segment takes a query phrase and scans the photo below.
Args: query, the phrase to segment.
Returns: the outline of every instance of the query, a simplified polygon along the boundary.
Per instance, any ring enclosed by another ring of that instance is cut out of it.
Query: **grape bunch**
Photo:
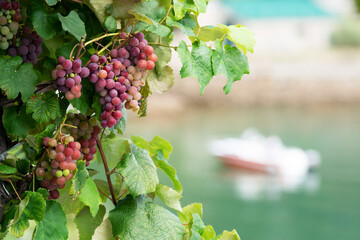
[[[67,119],[65,123],[75,127],[67,127],[66,129],[70,134],[73,138],[81,144],[81,148],[80,150],[82,154],[80,158],[86,160],[86,166],[90,165],[90,161],[94,159],[94,154],[97,152],[96,143],[99,134],[101,130],[95,117],[88,118],[88,116],[81,114],[74,114],[70,113],[67,115]]]
[[[73,177],[73,172],[76,168],[76,162],[81,156],[81,151],[80,153],[81,145],[79,142],[75,142],[73,136],[67,136],[62,139],[64,143],[60,143],[54,138],[44,137],[42,143],[47,147],[46,151],[48,152],[47,159],[44,159],[36,170],[36,176],[40,183],[41,187],[46,188],[49,192],[49,199],[56,199],[59,197],[59,193],[57,189],[64,189],[66,181],[70,181]]]
[[[43,40],[36,32],[31,30],[30,28],[26,26],[19,31],[16,37],[15,44],[15,46],[11,46],[8,50],[8,54],[12,57],[16,56],[16,55],[20,56],[23,60],[24,62],[33,64],[34,66],[37,62],[37,58],[42,52],[42,44]]]
[[[125,68],[121,62],[116,59],[107,58],[106,56],[102,56],[92,55],[90,59],[91,63],[89,65],[90,74],[89,78],[91,82],[95,84],[95,89],[100,95],[100,103],[103,107],[104,111],[100,114],[101,124],[102,127],[112,127],[121,119],[122,115],[121,108],[122,110],[122,103],[127,99],[126,88],[124,84],[126,79],[122,76],[118,77]]]
[[[131,109],[136,113],[139,109],[139,101],[141,97],[140,91],[141,87],[145,85],[146,70],[152,70],[155,66],[157,60],[157,56],[152,47],[148,45],[143,33],[139,32],[134,35],[128,35],[125,33],[120,33],[120,38],[127,43],[124,47],[118,49],[114,48],[105,56],[92,55],[90,59],[89,69],[91,73],[89,77],[90,81],[94,83],[96,91],[100,93],[100,102],[103,107],[103,111],[100,116],[102,127],[112,127],[121,119],[122,115],[121,109],[124,102],[127,109]]]
[[[20,13],[20,6],[19,2],[15,1],[13,2],[2,0],[0,0],[0,49],[4,50],[8,49],[12,42],[13,37],[16,35],[19,28],[19,22],[21,21],[22,17]]]
[[[82,67],[82,63],[81,59],[72,60],[66,59],[62,55],[58,59],[58,64],[55,70],[53,70],[52,75],[53,79],[55,79],[57,83],[58,90],[65,93],[65,97],[69,100],[76,98],[80,98],[81,94],[82,84],[81,86],[82,78],[88,77],[90,73],[88,67]]]

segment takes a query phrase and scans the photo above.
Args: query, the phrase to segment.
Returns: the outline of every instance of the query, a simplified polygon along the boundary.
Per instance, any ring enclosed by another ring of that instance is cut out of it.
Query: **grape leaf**
[[[177,211],[182,212],[181,203],[180,205],[180,200],[182,197],[182,195],[181,194],[170,187],[160,184],[159,183],[156,189],[156,195],[169,207]]]
[[[2,66],[0,69],[0,88],[5,91],[8,98],[11,99],[15,99],[21,92],[21,98],[25,103],[28,98],[32,95],[35,90],[35,86],[37,78],[38,78],[33,68],[33,65],[29,63],[22,64],[23,60],[18,56],[12,58],[2,57],[0,59],[0,66]]]
[[[37,226],[34,238],[34,240],[46,240],[51,239],[64,240],[68,239],[68,231],[66,227],[66,216],[60,204],[52,200],[48,200],[46,203],[46,209],[44,217],[41,221],[37,220]]]
[[[182,213],[179,213],[179,218],[182,224],[188,224],[192,221],[193,217],[193,214],[198,214],[202,219],[203,213],[202,204],[200,203],[193,203],[184,207]]]
[[[206,13],[207,4],[209,0],[194,0],[194,2],[197,8],[199,13]]]
[[[125,19],[130,18],[131,16],[128,12],[134,5],[140,1],[141,0],[114,0],[109,3],[113,3],[106,6],[106,12],[111,15],[116,19],[120,19],[118,18]]]
[[[49,6],[53,6],[57,4],[57,2],[60,2],[62,0],[46,0],[46,2]]]
[[[101,23],[103,23],[107,15],[105,11],[106,6],[113,3],[114,0],[83,0],[84,3],[89,6],[89,7],[95,14]]]
[[[68,239],[75,240],[79,240],[80,238],[79,231],[77,227],[75,222],[76,214],[74,213],[68,213],[70,214],[66,214],[66,227],[68,230]]]
[[[18,159],[16,162],[16,168],[18,172],[25,175],[26,174],[30,171],[30,161],[27,159]]]
[[[227,34],[227,30],[224,28],[220,26],[212,26],[208,25],[210,26],[205,26],[201,27],[199,33],[198,38],[202,41],[208,42],[210,41],[214,41],[218,40],[222,38]]]
[[[54,132],[56,127],[54,124],[49,124],[51,125],[47,125],[45,129],[40,133],[35,136],[36,149],[35,149],[38,153],[42,151],[43,150],[43,146],[42,141],[44,137],[53,137]]]
[[[65,17],[58,13],[58,17],[62,24],[62,27],[64,31],[67,31],[71,34],[79,41],[80,41],[81,37],[85,37],[86,33],[85,26],[84,22],[80,19],[79,15],[73,10],[69,13],[69,15]]]
[[[21,108],[14,106],[6,108],[5,108],[3,116],[3,122],[4,126],[8,133],[14,134],[15,135],[19,137],[25,137],[28,132],[35,127],[35,121],[32,119],[31,115],[26,114],[25,106],[19,107]]]
[[[11,220],[14,219],[16,213],[18,209],[18,205],[14,205],[10,207],[9,208],[5,207],[1,222],[0,233],[5,232],[9,229],[10,226],[8,226]],[[1,236],[0,234],[0,238],[1,240]]]
[[[72,199],[74,200],[79,196],[85,185],[89,176],[85,165],[85,161],[79,160],[77,162],[77,170],[72,180],[73,184],[73,195]]]
[[[124,154],[131,151],[129,143],[127,139],[117,136],[116,137],[103,139],[101,143],[108,165],[109,169],[113,169],[119,162]],[[97,151],[95,155],[95,159],[102,163],[100,152],[101,151]]]
[[[174,0],[173,3],[175,15],[175,19],[180,20],[178,19],[182,19],[185,16],[187,12],[192,12],[197,13],[197,9],[193,1],[194,0]]]
[[[220,25],[227,29],[228,33],[227,38],[235,43],[239,49],[240,49],[246,54],[248,50],[252,53],[253,53],[255,42],[255,40],[254,33],[245,27],[241,25],[239,25],[233,26],[235,25],[228,26]]]
[[[110,221],[109,218],[106,218],[95,230],[95,232],[92,238],[94,240],[109,240],[113,238],[112,231],[112,226]]]
[[[158,27],[159,25],[157,20],[159,20],[159,16],[165,16],[166,12],[164,7],[159,6],[158,1],[154,0],[145,0],[133,6],[128,12],[133,15],[139,20],[144,22],[156,26],[154,27]]]
[[[166,24],[169,26],[171,26],[176,27],[180,29],[188,36],[195,36],[194,32],[193,32],[196,27],[197,27],[197,23],[195,19],[193,18],[188,14],[186,14],[182,19],[178,20],[176,20],[176,18],[172,16],[168,16],[166,20]]]
[[[157,155],[159,150],[163,153],[163,156],[167,159],[168,159],[173,149],[170,143],[166,140],[158,136],[156,136],[149,142],[145,139],[139,136],[132,136],[132,138],[131,138],[135,145],[146,150],[148,150],[151,156],[155,156]]]
[[[249,73],[249,67],[247,57],[240,51],[236,47],[232,47],[228,45],[225,45],[225,51],[220,41],[216,41],[215,46],[217,50],[213,51],[212,58],[213,69],[215,74],[222,74],[226,76],[228,80],[224,87],[224,91],[226,95],[231,91],[232,87],[232,83],[236,81],[241,80],[242,76]]]
[[[124,178],[124,182],[128,188],[130,194],[131,194],[135,197],[139,195],[154,192],[159,181],[154,163],[146,150],[140,148],[133,144],[131,144],[131,153],[126,153],[116,167],[119,172]]]
[[[16,237],[21,237],[29,226],[29,220],[34,220],[39,221],[43,220],[45,212],[46,207],[46,203],[41,194],[37,192],[26,192],[26,196],[20,203],[14,218],[11,224],[11,233]]]
[[[100,199],[99,193],[96,186],[94,182],[91,178],[88,178],[84,187],[82,190],[81,194],[79,196],[79,200],[83,202],[85,205],[89,206],[92,216],[95,217],[99,210],[99,206],[102,202],[101,197]]]
[[[28,12],[29,15],[34,28],[39,36],[45,40],[50,39],[55,36],[55,35],[59,30],[58,22],[58,18],[56,14],[54,13],[50,14],[46,11],[44,1],[40,0],[35,0],[30,2],[32,3],[29,5]]]
[[[109,16],[105,19],[104,24],[105,28],[109,30],[111,32],[115,32],[117,29],[117,24],[116,20],[113,16]]]
[[[169,66],[167,64],[161,71],[158,75],[155,71],[151,71],[148,75],[147,82],[152,93],[157,93],[161,94],[169,90],[174,84],[174,80],[175,78],[173,73],[173,69]]]
[[[80,240],[85,240],[92,239],[92,235],[94,234],[95,230],[103,221],[104,216],[106,212],[105,206],[101,205],[98,212],[94,217],[88,207],[86,207],[79,212],[76,217],[75,222],[79,230],[80,236]]]
[[[145,22],[137,22],[134,27],[134,31],[147,31],[155,34],[162,37],[165,37],[169,35],[171,31],[169,27],[162,25],[155,26],[147,23]]]
[[[234,230],[230,232],[225,230],[224,232],[223,230],[223,233],[215,238],[213,239],[216,240],[240,240],[240,238],[237,232],[235,231],[237,230]]]
[[[65,213],[66,214],[72,213],[77,214],[85,207],[85,204],[79,200],[77,198],[74,202],[72,199],[70,193],[72,184],[68,181],[64,189],[60,189],[59,188],[60,196],[57,200],[61,205],[62,206]]]
[[[16,168],[3,164],[0,164],[0,174],[13,174],[17,172]]]
[[[207,225],[203,230],[203,232],[201,236],[206,240],[208,240],[212,239],[216,237],[216,235],[215,231],[211,225]]]
[[[116,208],[109,212],[109,218],[112,224],[113,235],[118,236],[120,239],[125,240],[135,239],[139,240],[162,239],[170,239],[174,240],[181,239],[184,233],[184,228],[177,217],[169,211],[162,207],[151,202],[145,202],[144,196],[140,195],[135,200],[130,196],[129,196],[119,202]]]
[[[162,151],[158,151],[157,155],[154,159],[156,163],[156,164],[170,179],[173,183],[175,190],[181,194],[183,190],[182,186],[180,182],[176,173],[176,169],[168,163],[164,156]]]
[[[42,123],[47,122],[61,116],[60,107],[58,99],[56,94],[54,93],[45,93],[47,94],[38,95],[34,95],[27,101],[26,108],[26,113],[28,114],[32,113],[32,117],[39,123]]]
[[[206,86],[208,85],[213,76],[213,73],[211,61],[211,52],[212,50],[208,48],[205,44],[197,42],[193,43],[191,55],[184,41],[181,41],[177,49],[183,66],[180,72],[182,78],[189,77],[194,77],[198,80],[200,87],[200,93],[203,94]]]

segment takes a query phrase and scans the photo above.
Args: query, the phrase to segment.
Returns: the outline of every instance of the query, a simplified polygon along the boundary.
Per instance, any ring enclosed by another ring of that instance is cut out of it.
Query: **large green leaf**
[[[47,94],[39,95],[33,95],[27,102],[26,106],[26,110],[27,114],[28,114],[32,113],[32,117],[39,123],[42,123],[47,122],[56,118],[57,117],[61,116],[60,107],[58,99],[56,94],[54,93],[45,93]]]
[[[174,240],[181,239],[184,233],[184,228],[177,217],[169,211],[162,207],[151,202],[145,203],[144,196],[138,196],[135,200],[130,196],[119,202],[116,208],[109,212],[109,216],[112,226],[113,234],[124,240],[128,240],[132,239],[143,240],[166,239],[170,239]]]
[[[125,154],[117,166],[118,172],[124,177],[124,181],[130,193],[135,197],[139,195],[154,192],[159,181],[156,170],[156,167],[153,162],[149,154],[146,150],[140,148],[133,144],[131,146],[131,153]]]
[[[101,143],[108,165],[109,169],[111,170],[116,167],[116,166],[119,162],[124,154],[131,151],[129,143],[127,139],[117,136],[116,137],[103,139]],[[102,163],[100,152],[101,151],[97,151],[95,157],[98,161]]]
[[[163,154],[161,151],[158,151],[157,157],[153,159],[155,160],[157,166],[168,176],[173,183],[175,190],[181,194],[183,190],[183,188],[180,182],[176,173],[176,169],[168,163]]]
[[[132,136],[131,138],[135,145],[136,145],[141,148],[148,150],[151,156],[155,156],[157,155],[159,150],[163,153],[163,156],[167,159],[168,159],[173,149],[170,143],[166,140],[158,136],[156,136],[149,142],[145,139],[139,136]]]
[[[131,16],[128,11],[137,3],[140,2],[137,0],[111,0],[110,3],[112,4],[108,4],[106,7],[106,12],[111,15],[116,19],[126,19],[131,17]],[[94,2],[99,1],[99,0],[90,0],[90,2]],[[110,0],[105,0],[108,1]]]
[[[180,205],[180,200],[182,197],[182,195],[180,193],[169,187],[161,184],[158,184],[157,188],[156,189],[156,195],[169,207],[177,211],[182,212],[181,203]]]
[[[179,214],[180,222],[181,220],[182,224],[189,224],[193,219],[193,214],[198,214],[202,219],[203,213],[202,204],[200,203],[193,203],[188,205],[183,208],[183,212]]]
[[[218,41],[215,43],[216,49],[212,55],[212,59],[213,69],[215,74],[222,74],[226,76],[228,80],[226,85],[224,87],[224,91],[226,95],[231,91],[232,87],[232,83],[236,81],[241,80],[242,76],[249,73],[249,67],[247,57],[240,51],[236,47],[232,47],[228,45],[225,45],[225,50],[223,49],[222,42]]]
[[[53,6],[57,4],[57,2],[60,2],[62,0],[46,0],[46,2],[49,6]]]
[[[17,172],[16,168],[3,164],[0,164],[0,174],[13,174]]]
[[[76,12],[74,10],[70,12],[68,16],[65,17],[58,13],[58,17],[62,24],[62,27],[64,31],[67,31],[71,34],[78,40],[80,41],[81,37],[85,37],[86,34],[85,25],[84,23]]]
[[[161,20],[160,18],[165,16],[166,14],[165,8],[160,6],[157,0],[145,0],[133,6],[129,11],[129,13],[133,15],[139,20],[157,27],[159,26],[158,21]]]
[[[77,227],[75,222],[76,216],[74,213],[69,213],[67,214],[66,215],[66,220],[67,222],[66,227],[68,230],[68,239],[75,240],[79,240],[80,238],[79,229]]]
[[[66,216],[60,204],[52,200],[48,200],[46,203],[46,209],[44,218],[40,221],[37,221],[37,226],[34,238],[34,240],[50,240],[48,239],[64,240],[68,239],[68,231],[66,227]]]
[[[153,93],[157,93],[161,94],[169,90],[174,84],[175,76],[174,78],[173,70],[170,66],[166,65],[161,71],[158,75],[155,71],[151,71],[148,76],[147,81],[148,84],[151,92]]]
[[[85,204],[81,201],[78,199],[77,198],[74,202],[73,200],[70,193],[72,185],[72,183],[71,182],[67,182],[65,188],[60,190],[59,189],[60,195],[60,196],[57,200],[61,205],[62,206],[65,213],[66,214],[72,213],[74,214],[78,214],[82,208],[83,209],[85,206]]]
[[[207,4],[209,0],[194,0],[194,2],[197,8],[199,13],[206,13]]]
[[[16,168],[18,172],[25,175],[26,174],[30,171],[30,160],[26,159],[18,159],[16,162]]]
[[[45,6],[45,2],[42,0],[35,0],[30,2],[32,3],[29,5],[28,12],[29,15],[32,23],[38,35],[44,39],[50,39],[55,36],[55,34],[59,31],[58,18],[56,14],[54,13],[50,14],[46,11]]]
[[[21,98],[25,103],[28,98],[32,95],[35,90],[35,86],[37,78],[38,78],[33,68],[33,65],[29,63],[22,64],[23,60],[18,56],[11,58],[3,57],[0,58],[0,88],[5,91],[8,98],[13,99],[17,97],[20,92],[21,94]]]
[[[86,207],[79,212],[76,217],[75,222],[79,230],[80,236],[80,240],[87,240],[92,239],[92,235],[94,234],[95,230],[103,221],[104,216],[106,212],[105,206],[101,205],[98,212],[94,217],[88,207]]]
[[[97,212],[98,214],[99,206],[102,202],[101,197],[100,199],[99,193],[96,186],[94,182],[91,178],[88,178],[84,187],[82,190],[81,194],[79,196],[79,200],[83,202],[85,205],[89,206],[92,216],[96,216]]]
[[[110,218],[106,218],[96,229],[94,234],[93,235],[92,240],[109,240],[113,238],[112,231],[112,225],[109,219]]]
[[[227,29],[224,28],[220,26],[204,26],[200,28],[200,29],[198,37],[201,41],[209,42],[210,41],[215,41],[225,37],[227,33]]]
[[[2,120],[5,128],[9,134],[13,134],[19,137],[25,137],[27,133],[35,127],[35,122],[32,118],[31,115],[26,114],[26,111],[25,106],[20,107],[12,106],[13,107],[9,107],[4,110],[3,118]]]
[[[189,77],[194,77],[198,80],[200,87],[200,93],[203,94],[206,86],[208,85],[213,76],[213,72],[211,60],[211,52],[212,50],[208,48],[205,44],[197,42],[193,42],[192,48],[191,55],[184,41],[182,41],[179,45],[177,49],[183,66],[180,72],[182,78]]]
[[[178,20],[176,20],[176,18],[172,16],[167,17],[166,22],[168,26],[171,26],[176,27],[180,29],[188,36],[195,36],[194,29],[196,28],[197,24],[196,20],[188,14],[186,14],[182,19]]]
[[[88,172],[85,165],[86,162],[84,161],[79,161],[78,159],[77,164],[77,170],[72,180],[73,184],[73,195],[72,199],[74,200],[79,196],[85,185],[89,176]]]
[[[26,196],[20,203],[14,218],[11,224],[11,233],[16,237],[21,237],[24,233],[24,232],[29,226],[29,220],[34,220],[39,221],[43,220],[45,212],[46,207],[46,203],[43,197],[40,193],[36,192],[26,192]]]
[[[103,23],[107,15],[105,11],[106,6],[116,1],[117,0],[84,0],[83,2],[89,6],[90,8],[95,14],[101,23]]]

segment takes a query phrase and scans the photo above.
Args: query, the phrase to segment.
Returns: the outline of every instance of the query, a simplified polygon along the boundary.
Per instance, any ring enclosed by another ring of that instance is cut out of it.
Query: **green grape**
[[[65,177],[69,175],[70,173],[69,169],[65,169],[64,171],[63,169],[63,176],[65,176]]]
[[[10,31],[13,33],[17,33],[15,32],[17,31],[19,27],[19,23],[15,22],[13,22],[9,24]],[[20,40],[18,37],[19,41],[20,41]]]
[[[10,33],[10,29],[6,26],[5,26],[1,28],[1,34],[6,35],[9,33]]]
[[[17,12],[14,10],[12,10],[10,11],[11,15],[13,15]]]
[[[7,18],[5,16],[1,16],[0,19],[0,25],[6,25],[7,23]]]
[[[11,15],[7,15],[6,17],[9,21],[11,19]]]
[[[9,15],[7,14],[10,14],[10,10],[6,10],[5,13],[5,14]]]
[[[12,33],[8,33],[6,36],[7,39],[12,39],[13,38],[13,34]]]
[[[9,44],[6,40],[6,42],[1,41],[3,42],[0,42],[0,49],[6,50],[9,46]]]
[[[61,177],[63,176],[63,171],[61,170],[57,170],[56,173],[56,177],[60,178]]]

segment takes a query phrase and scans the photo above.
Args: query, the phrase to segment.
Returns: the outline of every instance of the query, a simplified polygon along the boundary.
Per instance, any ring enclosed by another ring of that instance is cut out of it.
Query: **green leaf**
[[[194,2],[197,8],[199,13],[206,13],[207,4],[209,0],[194,0]]]
[[[22,64],[23,60],[18,56],[12,58],[2,57],[0,59],[0,66],[2,66],[0,69],[0,88],[5,91],[8,98],[11,99],[15,99],[21,92],[21,98],[25,103],[28,98],[32,95],[35,90],[35,86],[37,78],[37,76],[33,68],[33,65],[29,63]]]
[[[185,16],[187,12],[192,12],[197,13],[197,8],[196,7],[193,1],[194,0],[174,0],[173,3],[175,15],[175,19],[180,20],[178,19],[182,19]],[[197,15],[199,14],[195,14]]]
[[[177,239],[181,240],[184,233],[184,228],[177,217],[169,211],[162,207],[151,202],[145,203],[144,196],[138,196],[135,200],[131,197],[127,197],[119,202],[116,208],[109,212],[109,218],[112,224],[113,235],[117,236],[123,240],[138,239],[136,240],[168,239],[177,240]]]
[[[106,218],[100,225],[100,226],[96,228],[95,232],[92,239],[95,240],[109,240],[113,238],[112,231],[112,226],[110,221],[109,218]]]
[[[201,236],[206,240],[208,240],[212,239],[216,237],[216,235],[215,231],[211,225],[207,225],[207,227],[206,225]]]
[[[72,199],[74,200],[79,196],[85,185],[89,176],[85,164],[87,162],[80,160],[78,160],[77,163],[77,170],[72,180],[73,184],[73,195]]]
[[[168,159],[173,149],[170,143],[166,140],[158,136],[156,136],[149,142],[145,139],[139,136],[132,136],[132,138],[131,138],[135,145],[146,150],[148,150],[151,156],[155,156],[157,155],[159,150],[163,153],[163,156],[167,159]]]
[[[91,213],[93,217],[98,213],[99,207],[99,206],[102,202],[101,197],[100,199],[99,193],[96,186],[94,182],[91,178],[88,178],[84,187],[82,190],[81,194],[79,196],[79,200],[83,202],[85,205],[89,206]]]
[[[170,179],[173,183],[175,190],[181,194],[183,190],[182,186],[180,182],[176,173],[176,169],[168,163],[163,154],[162,151],[158,151],[158,153],[155,159],[156,163],[156,164]]]
[[[66,227],[66,216],[60,204],[52,200],[48,200],[46,203],[46,209],[44,218],[40,221],[37,221],[37,226],[34,238],[34,240],[47,240],[51,239],[64,240],[68,239],[68,231]]]
[[[198,80],[200,87],[200,93],[203,94],[206,86],[208,85],[213,76],[213,73],[211,61],[211,50],[204,44],[196,42],[193,43],[191,55],[184,41],[182,41],[177,49],[182,63],[183,64],[182,68],[180,72],[182,78],[189,77],[194,77]]]
[[[74,11],[74,10],[70,12],[68,16],[65,17],[58,13],[58,17],[62,24],[62,27],[64,31],[68,31],[71,34],[79,41],[80,41],[81,37],[85,37],[86,33],[85,26],[84,22],[80,19],[79,15]]]
[[[81,240],[95,239],[91,237],[94,234],[95,230],[103,221],[104,216],[106,212],[105,206],[101,205],[98,212],[95,216],[93,216],[89,208],[87,207],[80,211],[78,215],[76,217],[75,222],[79,230],[80,236],[80,240]]]
[[[83,2],[89,6],[89,7],[95,14],[101,23],[103,23],[107,15],[105,11],[107,5],[108,6],[110,3],[111,5],[117,0],[84,0]]]
[[[119,162],[124,154],[131,151],[129,143],[127,139],[117,136],[116,137],[103,139],[101,143],[108,165],[109,169],[113,169]],[[98,150],[95,156],[95,157],[98,161],[102,163],[101,156],[99,151]]]
[[[216,240],[240,240],[240,238],[237,232],[235,231],[237,230],[233,230],[232,232],[227,231],[223,231],[223,233],[215,238],[213,239]]]
[[[39,123],[42,123],[47,122],[61,116],[60,107],[58,99],[56,94],[54,93],[45,93],[47,94],[38,95],[34,95],[27,101],[26,108],[26,113],[28,114],[32,113],[32,117]]]
[[[242,76],[249,73],[249,67],[247,57],[235,47],[230,47],[229,45],[225,45],[225,50],[224,52],[222,44],[220,41],[216,41],[215,45],[217,50],[213,51],[212,58],[213,69],[215,74],[222,74],[226,76],[228,80],[226,85],[224,87],[224,91],[226,95],[231,91],[232,87],[232,83],[236,81],[241,80]]]
[[[79,240],[80,236],[79,231],[75,222],[76,216],[74,213],[68,213],[70,214],[66,214],[66,220],[67,222],[66,227],[68,230],[68,239],[75,240]]]
[[[46,0],[46,2],[49,6],[53,6],[57,4],[57,2],[60,2],[62,0]]]
[[[155,26],[145,22],[137,22],[134,27],[134,31],[147,31],[156,34],[156,35],[161,37],[165,37],[169,35],[171,31],[169,27],[163,25],[159,25]]]
[[[30,161],[27,159],[18,159],[16,162],[16,168],[18,172],[25,175],[26,174],[30,171]],[[1,165],[0,164],[0,169],[1,169]],[[1,170],[0,171],[1,173]]]
[[[116,19],[127,19],[131,17],[131,16],[128,12],[135,4],[139,2],[138,0],[112,0],[106,7],[106,12],[111,15]],[[89,0],[91,1],[89,2],[95,2],[93,1]],[[109,0],[105,0],[107,1]]]
[[[0,235],[2,232],[6,232],[9,228],[11,226],[8,226],[11,220],[14,219],[16,213],[18,209],[18,205],[14,205],[8,208],[7,207],[5,204],[4,211],[1,222]],[[1,236],[0,238],[1,240]]]
[[[57,200],[61,205],[62,206],[65,213],[66,214],[72,213],[77,214],[85,207],[85,204],[78,199],[77,198],[74,202],[72,199],[71,194],[70,196],[71,186],[72,186],[71,182],[67,182],[65,188],[59,190],[60,194],[60,196]]]
[[[17,172],[17,169],[13,167],[3,164],[0,164],[0,174],[13,174]]]
[[[118,125],[117,129],[120,134],[124,134],[125,132],[126,127],[127,123],[127,113],[126,108],[123,107],[121,110],[122,114],[123,114],[122,117],[119,122]]]
[[[158,75],[155,71],[151,71],[148,75],[147,82],[152,93],[157,93],[161,94],[169,90],[174,84],[174,80],[175,78],[173,73],[173,69],[169,66],[167,64],[161,71]]]
[[[159,15],[165,16],[166,12],[164,7],[159,6],[158,1],[154,0],[146,0],[137,4],[131,8],[128,12],[133,15],[139,20],[157,27],[159,26],[158,22],[155,20],[159,20]]]
[[[92,107],[92,100],[95,93],[94,89],[94,85],[87,79],[84,79],[82,82],[82,88],[81,93],[82,93],[80,98],[74,98],[73,100],[69,101],[72,105],[82,113],[85,114],[87,113],[88,109]]]
[[[154,163],[146,150],[140,148],[133,144],[131,144],[131,153],[125,154],[117,166],[117,169],[124,178],[124,182],[128,188],[130,194],[131,194],[135,197],[139,195],[154,192],[159,181]]]
[[[192,222],[193,220],[193,215],[196,214],[197,214],[202,218],[203,213],[202,204],[200,203],[193,203],[188,205],[183,208],[183,212],[179,214],[179,218],[182,224],[188,224]]]
[[[180,200],[182,197],[182,195],[180,193],[169,187],[161,184],[158,184],[157,188],[156,189],[156,195],[169,207],[177,211],[182,212],[181,203],[180,205]]]
[[[168,16],[166,20],[166,24],[169,26],[176,27],[180,29],[188,36],[195,36],[195,33],[193,32],[197,25],[197,22],[188,14],[186,14],[183,19],[177,20],[175,19],[177,18],[170,16]]]
[[[11,224],[11,233],[16,237],[21,237],[29,226],[29,220],[34,220],[39,221],[43,220],[45,212],[46,207],[46,203],[41,194],[36,192],[26,192],[26,197],[20,202],[19,207],[16,212],[15,217]]]
[[[227,30],[224,28],[220,26],[204,26],[200,28],[200,29],[198,37],[201,41],[209,42],[210,41],[215,41],[223,38],[227,34]]]
[[[228,35],[227,38],[235,43],[239,49],[241,49],[246,55],[247,51],[249,51],[253,54],[254,46],[256,41],[255,40],[254,33],[245,27],[241,25],[236,25],[227,26],[221,25],[225,28],[226,27],[228,31]]]
[[[117,29],[117,24],[116,20],[113,16],[109,16],[105,19],[104,24],[105,28],[109,30],[111,32],[115,32]]]
[[[35,127],[35,122],[32,118],[31,115],[26,114],[25,106],[19,107],[12,106],[12,107],[5,108],[3,116],[3,123],[5,128],[7,132],[15,135],[21,137],[25,137],[27,133]]]
[[[44,1],[40,0],[35,0],[30,2],[32,3],[29,5],[28,12],[32,23],[38,35],[45,40],[53,38],[58,31],[59,31],[58,22],[58,18],[56,14],[54,13],[50,14],[46,11]]]
[[[51,125],[47,125],[45,129],[40,133],[35,136],[36,152],[40,153],[43,149],[43,146],[42,141],[44,137],[53,137],[56,126],[53,124],[49,124]]]

